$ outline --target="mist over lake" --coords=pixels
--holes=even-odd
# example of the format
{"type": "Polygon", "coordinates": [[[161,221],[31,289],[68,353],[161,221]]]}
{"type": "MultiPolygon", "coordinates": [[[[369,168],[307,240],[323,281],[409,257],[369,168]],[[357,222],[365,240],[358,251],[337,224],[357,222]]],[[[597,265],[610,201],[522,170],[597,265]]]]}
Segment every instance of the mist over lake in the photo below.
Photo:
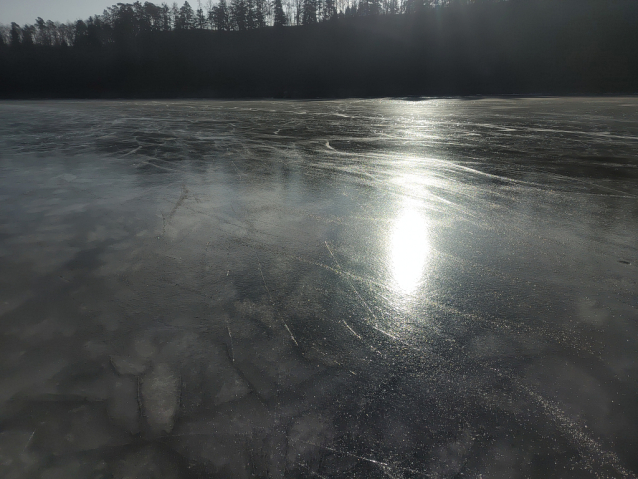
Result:
{"type": "Polygon", "coordinates": [[[634,97],[294,101],[0,101],[0,478],[202,478],[297,477],[364,478],[536,477],[541,478],[637,477],[638,465],[638,98],[634,97]]]}

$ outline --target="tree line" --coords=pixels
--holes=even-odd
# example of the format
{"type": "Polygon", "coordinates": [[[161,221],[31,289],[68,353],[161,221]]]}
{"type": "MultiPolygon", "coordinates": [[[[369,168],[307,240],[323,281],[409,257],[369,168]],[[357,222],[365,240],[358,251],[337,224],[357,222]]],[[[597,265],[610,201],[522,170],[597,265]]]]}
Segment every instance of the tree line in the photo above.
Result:
{"type": "MultiPolygon", "coordinates": [[[[230,4],[223,0],[215,4],[210,0],[204,7],[199,1],[195,10],[187,0],[183,5],[163,3],[159,5],[149,2],[119,3],[108,8],[100,15],[94,15],[85,20],[63,23],[37,18],[34,24],[20,25],[14,22],[9,25],[0,25],[0,43],[11,45],[63,45],[71,46],[77,42],[87,41],[114,42],[117,34],[126,31],[133,35],[156,31],[204,29],[226,31],[240,31],[275,26],[307,25],[325,21],[357,16],[408,14],[429,8],[444,7],[457,4],[480,2],[481,0],[230,0],[230,4]]],[[[503,1],[499,0],[482,0],[487,1],[503,1]]]]}
{"type": "Polygon", "coordinates": [[[37,19],[33,25],[11,24],[0,29],[0,97],[163,97],[186,96],[223,97],[323,97],[408,95],[618,93],[635,93],[638,87],[638,0],[230,0],[193,8],[188,4],[118,3],[97,16],[67,24],[37,19]]]}

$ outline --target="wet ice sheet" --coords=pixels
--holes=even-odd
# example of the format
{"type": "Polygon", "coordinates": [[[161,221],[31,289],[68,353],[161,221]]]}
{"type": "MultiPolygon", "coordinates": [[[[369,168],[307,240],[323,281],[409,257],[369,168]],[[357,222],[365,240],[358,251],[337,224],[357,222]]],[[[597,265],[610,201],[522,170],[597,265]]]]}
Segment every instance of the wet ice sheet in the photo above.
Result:
{"type": "Polygon", "coordinates": [[[638,100],[580,99],[281,102],[10,102],[0,104],[0,476],[8,477],[362,477],[634,477],[637,470],[637,378],[638,100]]]}

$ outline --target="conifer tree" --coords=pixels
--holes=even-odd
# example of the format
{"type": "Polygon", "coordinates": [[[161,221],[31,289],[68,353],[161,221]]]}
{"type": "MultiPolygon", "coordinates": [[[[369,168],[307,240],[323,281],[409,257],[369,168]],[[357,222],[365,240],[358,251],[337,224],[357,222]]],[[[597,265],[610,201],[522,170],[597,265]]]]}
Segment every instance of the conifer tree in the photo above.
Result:
{"type": "Polygon", "coordinates": [[[185,1],[183,5],[179,11],[179,15],[181,28],[186,29],[192,29],[194,26],[194,14],[193,10],[188,1],[185,1]]]}
{"type": "Polygon", "coordinates": [[[385,14],[394,15],[398,13],[399,13],[399,9],[398,0],[384,0],[384,12],[385,14]]]}
{"type": "Polygon", "coordinates": [[[246,16],[246,29],[254,29],[257,27],[256,22],[255,8],[255,4],[254,0],[245,0],[246,16]]]}
{"type": "Polygon", "coordinates": [[[337,14],[335,0],[325,0],[325,4],[323,12],[323,20],[326,21],[336,18],[337,14]]]}
{"type": "Polygon", "coordinates": [[[281,27],[286,25],[287,21],[286,17],[284,13],[281,0],[274,0],[274,6],[273,4],[274,12],[274,23],[273,23],[275,27],[281,27]]]}
{"type": "Polygon", "coordinates": [[[208,26],[208,28],[213,29],[215,29],[214,15],[214,11],[215,7],[213,5],[212,0],[208,0],[206,6],[206,12],[204,13],[205,21],[208,26]]]}
{"type": "Polygon", "coordinates": [[[173,22],[173,28],[177,30],[182,28],[179,12],[179,8],[176,2],[175,4],[175,1],[172,5],[170,15],[171,13],[172,24],[173,22]]]}
{"type": "Polygon", "coordinates": [[[40,17],[37,17],[35,25],[37,29],[37,33],[36,42],[41,45],[50,46],[51,44],[51,38],[49,30],[46,22],[40,17]]]}
{"type": "Polygon", "coordinates": [[[232,0],[230,8],[230,18],[233,30],[237,30],[242,31],[247,29],[247,17],[246,4],[244,0],[232,0]]]}
{"type": "Polygon", "coordinates": [[[305,25],[313,24],[317,23],[317,0],[304,0],[303,3],[302,24],[305,25]]]}
{"type": "Polygon", "coordinates": [[[172,22],[171,18],[170,7],[165,3],[163,3],[160,8],[161,12],[161,28],[163,31],[167,31],[171,30],[172,22]]]}
{"type": "Polygon", "coordinates": [[[256,28],[264,28],[266,25],[266,9],[267,7],[266,0],[255,0],[255,20],[256,28]]]}
{"type": "Polygon", "coordinates": [[[227,5],[226,0],[220,0],[217,6],[213,8],[212,13],[213,17],[213,21],[216,29],[221,31],[225,31],[229,30],[229,13],[227,5]]]}
{"type": "Polygon", "coordinates": [[[12,47],[19,47],[21,43],[21,38],[22,30],[18,24],[14,22],[11,23],[10,38],[10,43],[12,47]]]}
{"type": "Polygon", "coordinates": [[[201,5],[201,2],[198,0],[198,9],[197,9],[195,14],[196,26],[198,29],[205,29],[207,24],[205,15],[201,5]]]}

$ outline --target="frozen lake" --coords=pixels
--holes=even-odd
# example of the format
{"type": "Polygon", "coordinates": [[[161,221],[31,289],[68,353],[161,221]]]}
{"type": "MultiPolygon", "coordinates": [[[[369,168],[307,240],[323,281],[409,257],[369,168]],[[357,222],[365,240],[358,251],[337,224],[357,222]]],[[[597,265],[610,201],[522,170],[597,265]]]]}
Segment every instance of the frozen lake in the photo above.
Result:
{"type": "Polygon", "coordinates": [[[245,478],[249,477],[388,478],[636,477],[638,468],[638,98],[318,101],[0,102],[0,474],[1,478],[245,478]]]}

